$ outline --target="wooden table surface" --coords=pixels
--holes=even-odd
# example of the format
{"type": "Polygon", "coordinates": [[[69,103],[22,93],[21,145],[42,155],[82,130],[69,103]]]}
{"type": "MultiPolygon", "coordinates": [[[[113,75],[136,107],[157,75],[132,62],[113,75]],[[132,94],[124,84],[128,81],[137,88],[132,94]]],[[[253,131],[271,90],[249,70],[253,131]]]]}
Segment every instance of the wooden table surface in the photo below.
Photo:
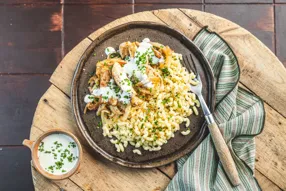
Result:
{"type": "Polygon", "coordinates": [[[84,39],[65,56],[49,80],[52,84],[39,101],[34,117],[30,137],[31,140],[35,140],[44,132],[52,128],[62,128],[73,132],[81,141],[83,145],[84,155],[80,171],[68,179],[54,182],[45,180],[38,172],[33,169],[33,179],[36,190],[42,190],[46,188],[49,190],[57,190],[60,188],[75,190],[85,189],[98,190],[163,190],[167,185],[175,173],[174,164],[152,169],[132,169],[113,164],[101,158],[94,153],[89,151],[88,144],[80,134],[73,116],[70,103],[70,91],[73,75],[80,58],[83,53],[93,40],[110,28],[132,21],[150,21],[168,25],[183,33],[191,39],[205,26],[208,26],[210,30],[218,33],[227,41],[234,51],[238,58],[241,69],[240,86],[246,88],[261,97],[265,101],[266,118],[265,127],[263,133],[257,137],[256,142],[257,151],[256,156],[256,176],[262,188],[280,189],[278,188],[286,189],[286,170],[282,168],[286,165],[286,161],[282,159],[286,156],[283,146],[286,146],[286,132],[283,128],[283,124],[286,124],[285,116],[286,100],[286,70],[274,54],[255,37],[250,33],[236,24],[220,17],[204,12],[186,9],[166,9],[162,10],[148,11],[130,15],[116,20],[99,29],[84,39]],[[268,144],[274,142],[276,144],[268,144]]]}
{"type": "MultiPolygon", "coordinates": [[[[142,0],[118,0],[114,6],[114,1],[86,0],[77,1],[69,0],[45,0],[41,1],[33,0],[1,0],[0,5],[0,50],[0,82],[1,86],[0,97],[1,108],[0,145],[0,190],[32,190],[33,186],[30,171],[30,151],[20,145],[22,140],[28,137],[34,112],[39,99],[50,85],[48,81],[55,68],[67,52],[91,32],[115,19],[131,13],[154,9],[175,7],[196,9],[217,14],[235,22],[251,32],[267,46],[285,65],[286,59],[286,40],[285,36],[286,30],[286,0],[276,0],[275,4],[272,0],[207,0],[203,1],[197,0],[177,0],[175,4],[169,0],[154,1],[142,0]]],[[[261,64],[249,69],[244,63],[242,70],[242,84],[253,90],[266,101],[267,119],[270,119],[269,130],[265,129],[262,135],[257,138],[257,142],[264,143],[264,147],[257,148],[257,163],[256,174],[266,190],[276,190],[285,189],[285,155],[283,151],[286,137],[285,126],[285,100],[281,103],[281,96],[285,95],[285,81],[279,69],[271,68],[271,65],[267,66],[263,55],[258,54],[262,59],[261,64]],[[253,74],[257,68],[262,71],[268,71],[280,87],[280,91],[271,91],[273,83],[266,85],[257,83],[264,76],[260,73],[253,74]],[[259,156],[259,151],[267,154],[259,156]],[[268,161],[269,165],[264,165],[264,161],[268,161]],[[258,94],[257,89],[263,90],[258,94]],[[264,99],[269,96],[270,100],[264,99]]],[[[173,168],[160,168],[170,179],[173,173],[173,168]]],[[[234,35],[229,31],[219,31],[233,37],[234,35]]],[[[250,65],[253,61],[248,57],[245,62],[250,65]]]]}

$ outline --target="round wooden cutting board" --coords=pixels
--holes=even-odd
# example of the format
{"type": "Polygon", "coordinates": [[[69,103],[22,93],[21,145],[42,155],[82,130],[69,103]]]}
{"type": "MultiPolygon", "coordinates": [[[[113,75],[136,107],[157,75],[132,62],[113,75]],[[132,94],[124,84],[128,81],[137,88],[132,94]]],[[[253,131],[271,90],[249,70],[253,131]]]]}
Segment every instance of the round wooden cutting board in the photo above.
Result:
{"type": "Polygon", "coordinates": [[[110,162],[104,159],[92,151],[78,129],[72,113],[70,98],[70,91],[73,75],[80,58],[90,44],[106,31],[122,24],[134,21],[148,21],[166,25],[177,30],[186,36],[191,39],[205,26],[222,36],[231,47],[238,58],[241,70],[240,84],[239,85],[253,92],[262,98],[265,102],[266,118],[265,127],[263,133],[256,138],[256,167],[255,175],[262,189],[280,190],[277,186],[286,190],[286,169],[281,167],[286,166],[286,152],[283,150],[286,146],[286,132],[284,127],[286,123],[286,87],[286,71],[284,67],[270,50],[248,31],[233,23],[227,20],[217,16],[199,11],[182,9],[167,9],[153,11],[143,12],[131,15],[118,19],[99,29],[83,40],[66,55],[53,74],[50,80],[52,84],[40,100],[35,113],[31,130],[30,139],[34,140],[46,131],[52,128],[62,128],[75,134],[79,139],[83,146],[83,158],[80,171],[68,179],[60,181],[51,181],[46,179],[42,176],[32,167],[33,179],[36,190],[41,190],[58,191],[61,187],[65,190],[150,190],[164,190],[175,173],[174,163],[161,167],[150,169],[130,169],[110,162]]]}

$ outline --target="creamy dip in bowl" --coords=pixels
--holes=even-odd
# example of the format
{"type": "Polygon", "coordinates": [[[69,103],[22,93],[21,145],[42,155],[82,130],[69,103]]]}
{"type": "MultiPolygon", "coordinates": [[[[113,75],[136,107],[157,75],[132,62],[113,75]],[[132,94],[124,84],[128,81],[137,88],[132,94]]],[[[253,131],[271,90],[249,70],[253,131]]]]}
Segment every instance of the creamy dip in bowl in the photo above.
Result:
{"type": "Polygon", "coordinates": [[[23,144],[31,149],[33,165],[41,174],[50,179],[58,180],[67,178],[74,174],[79,168],[82,155],[82,149],[80,143],[76,137],[71,133],[67,131],[60,129],[53,129],[46,132],[35,141],[25,140],[24,139],[23,144]]]}

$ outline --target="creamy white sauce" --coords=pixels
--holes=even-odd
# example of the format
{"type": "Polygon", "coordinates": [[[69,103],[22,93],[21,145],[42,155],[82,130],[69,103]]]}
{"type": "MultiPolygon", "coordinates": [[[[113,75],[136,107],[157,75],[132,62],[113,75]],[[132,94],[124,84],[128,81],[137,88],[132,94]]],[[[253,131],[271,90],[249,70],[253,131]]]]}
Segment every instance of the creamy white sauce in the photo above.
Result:
{"type": "MultiPolygon", "coordinates": [[[[128,104],[130,103],[131,95],[131,87],[133,86],[126,87],[123,84],[125,91],[123,89],[121,89],[116,85],[114,80],[112,78],[109,82],[107,87],[103,87],[93,90],[92,95],[86,95],[84,99],[85,103],[89,103],[93,101],[93,99],[91,100],[89,96],[101,97],[99,96],[101,96],[104,101],[108,101],[110,98],[114,98],[117,99],[124,104],[128,104]]],[[[125,75],[127,78],[126,74],[125,75]]]]}
{"type": "Polygon", "coordinates": [[[109,54],[114,53],[116,52],[114,48],[112,47],[108,47],[105,49],[105,53],[108,57],[109,54]]]}
{"type": "Polygon", "coordinates": [[[78,147],[76,143],[71,137],[61,133],[56,133],[48,136],[43,139],[38,148],[38,154],[39,162],[42,168],[46,171],[52,174],[57,175],[61,175],[67,173],[77,164],[78,160],[79,152],[78,147]]]}
{"type": "Polygon", "coordinates": [[[90,103],[94,100],[94,96],[89,94],[87,94],[84,98],[84,102],[86,103],[90,103]]]}
{"type": "Polygon", "coordinates": [[[149,43],[150,41],[150,39],[149,38],[145,38],[141,41],[144,42],[149,43]]]}
{"type": "Polygon", "coordinates": [[[134,75],[145,87],[149,88],[153,88],[153,83],[149,80],[147,75],[146,74],[146,68],[145,64],[147,63],[142,63],[142,61],[140,61],[140,57],[145,54],[146,55],[148,55],[148,57],[152,63],[150,64],[158,64],[161,60],[161,62],[165,60],[159,59],[157,58],[154,53],[152,49],[152,45],[148,42],[150,42],[150,39],[146,38],[139,44],[139,46],[136,51],[135,56],[134,58],[129,58],[131,59],[127,60],[127,64],[124,65],[123,68],[129,78],[130,77],[134,75]]]}
{"type": "MultiPolygon", "coordinates": [[[[125,104],[129,104],[131,99],[132,94],[131,89],[132,91],[132,86],[125,82],[133,76],[137,78],[146,88],[153,88],[154,86],[152,82],[149,79],[146,73],[146,68],[145,63],[139,58],[143,55],[148,55],[149,60],[151,63],[149,64],[158,64],[164,62],[164,58],[157,58],[154,53],[152,49],[152,45],[149,38],[144,38],[137,49],[134,58],[129,58],[125,61],[127,62],[123,67],[123,72],[120,76],[120,91],[115,91],[116,87],[118,88],[113,79],[111,79],[107,87],[98,88],[94,90],[91,95],[86,95],[84,99],[85,103],[89,103],[93,101],[93,98],[89,96],[101,97],[104,101],[108,101],[111,98],[117,98],[121,102],[125,104]]],[[[106,56],[117,51],[112,47],[107,47],[105,50],[106,56]]]]}
{"type": "Polygon", "coordinates": [[[120,72],[119,78],[119,81],[121,89],[125,92],[131,92],[132,88],[132,86],[131,82],[127,76],[124,70],[121,74],[120,72]]]}

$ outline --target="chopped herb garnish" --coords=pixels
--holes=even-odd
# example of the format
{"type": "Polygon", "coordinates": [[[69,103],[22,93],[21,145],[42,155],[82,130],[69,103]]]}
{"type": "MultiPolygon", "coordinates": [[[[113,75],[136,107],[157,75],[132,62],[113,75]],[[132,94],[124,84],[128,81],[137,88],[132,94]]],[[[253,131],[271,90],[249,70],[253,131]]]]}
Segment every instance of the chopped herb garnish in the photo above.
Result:
{"type": "Polygon", "coordinates": [[[130,61],[131,60],[129,56],[126,56],[125,59],[125,61],[130,61]]]}
{"type": "Polygon", "coordinates": [[[158,121],[157,120],[153,122],[155,123],[153,124],[158,125],[158,121]]]}
{"type": "Polygon", "coordinates": [[[67,161],[72,162],[73,160],[73,154],[72,154],[66,158],[69,160],[67,161]]]}
{"type": "Polygon", "coordinates": [[[41,142],[38,148],[39,151],[42,152],[44,151],[44,142],[41,142]]]}
{"type": "Polygon", "coordinates": [[[102,96],[103,99],[108,100],[108,96],[102,96]]]}
{"type": "Polygon", "coordinates": [[[66,153],[61,153],[61,157],[65,159],[67,157],[66,153]]]}
{"type": "Polygon", "coordinates": [[[93,56],[96,56],[96,53],[94,53],[93,56]]]}
{"type": "Polygon", "coordinates": [[[69,145],[74,148],[76,147],[76,143],[74,142],[70,142],[69,145]]]}
{"type": "Polygon", "coordinates": [[[167,99],[163,99],[162,102],[164,104],[168,103],[170,101],[169,98],[165,98],[167,99]]]}
{"type": "Polygon", "coordinates": [[[115,86],[114,89],[115,93],[119,93],[120,92],[120,88],[117,86],[115,86]]]}
{"type": "Polygon", "coordinates": [[[169,68],[164,67],[166,68],[161,69],[163,76],[164,77],[166,77],[170,75],[170,73],[168,69],[169,68]]]}
{"type": "Polygon", "coordinates": [[[60,161],[57,161],[56,163],[55,161],[56,169],[59,169],[57,170],[61,169],[64,164],[64,163],[60,161]]]}
{"type": "Polygon", "coordinates": [[[54,167],[53,166],[49,166],[48,169],[53,171],[54,167]]]}
{"type": "MultiPolygon", "coordinates": [[[[50,158],[51,157],[55,160],[54,165],[49,166],[44,169],[48,171],[48,172],[53,173],[58,171],[59,172],[66,172],[66,170],[64,169],[62,169],[64,165],[64,162],[71,162],[75,161],[78,157],[79,156],[74,156],[74,154],[68,149],[67,148],[63,149],[64,148],[58,149],[59,147],[63,147],[64,145],[58,141],[56,141],[52,144],[57,148],[50,150],[52,151],[48,150],[44,151],[43,145],[44,147],[44,142],[41,142],[39,146],[39,150],[40,150],[46,154],[50,154],[50,158]]],[[[71,148],[76,148],[77,146],[76,142],[69,142],[68,146],[66,147],[71,148]]],[[[53,148],[51,145],[49,148],[53,148]]]]}
{"type": "Polygon", "coordinates": [[[102,121],[99,121],[98,124],[99,127],[102,127],[102,121]]]}
{"type": "Polygon", "coordinates": [[[71,152],[67,149],[65,149],[64,151],[65,153],[69,153],[71,152]]]}
{"type": "Polygon", "coordinates": [[[88,96],[88,100],[89,99],[93,101],[95,97],[93,96],[88,96]]]}
{"type": "Polygon", "coordinates": [[[118,124],[116,124],[116,130],[120,129],[119,128],[118,124]]]}
{"type": "Polygon", "coordinates": [[[177,101],[179,109],[180,108],[182,108],[182,107],[179,101],[177,101]]]}
{"type": "MultiPolygon", "coordinates": [[[[116,57],[121,58],[120,54],[117,52],[112,53],[110,54],[110,58],[115,58],[116,57]]],[[[126,58],[125,59],[126,61],[126,58]]]]}
{"type": "Polygon", "coordinates": [[[149,120],[148,119],[148,116],[145,116],[145,121],[149,120]]]}

